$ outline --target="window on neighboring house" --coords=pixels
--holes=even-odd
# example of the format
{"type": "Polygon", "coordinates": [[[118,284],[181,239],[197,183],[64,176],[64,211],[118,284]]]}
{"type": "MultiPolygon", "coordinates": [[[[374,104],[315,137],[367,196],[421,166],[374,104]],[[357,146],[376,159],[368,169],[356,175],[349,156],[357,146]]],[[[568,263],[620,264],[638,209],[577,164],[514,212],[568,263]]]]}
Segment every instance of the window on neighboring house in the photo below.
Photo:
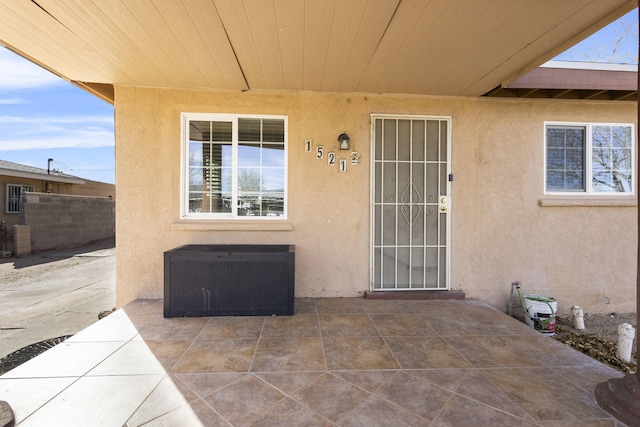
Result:
{"type": "Polygon", "coordinates": [[[181,212],[183,218],[219,219],[261,218],[285,219],[287,204],[287,118],[283,116],[256,116],[182,113],[183,187],[181,212]]]}
{"type": "Polygon", "coordinates": [[[545,178],[545,193],[608,194],[634,194],[635,171],[634,152],[634,127],[630,124],[584,124],[562,123],[546,123],[545,145],[546,149],[545,178]]]}
{"type": "Polygon", "coordinates": [[[34,192],[34,186],[30,185],[11,184],[7,184],[6,189],[6,213],[20,213],[20,207],[21,197],[23,193],[28,192],[34,192]]]}

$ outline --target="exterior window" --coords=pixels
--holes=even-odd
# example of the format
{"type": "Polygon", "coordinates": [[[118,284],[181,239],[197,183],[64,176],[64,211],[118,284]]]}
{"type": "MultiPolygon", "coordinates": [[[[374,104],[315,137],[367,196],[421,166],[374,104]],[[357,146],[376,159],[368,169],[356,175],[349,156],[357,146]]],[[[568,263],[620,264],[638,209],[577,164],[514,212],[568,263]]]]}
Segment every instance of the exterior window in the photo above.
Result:
{"type": "Polygon", "coordinates": [[[7,184],[6,189],[6,213],[20,213],[20,203],[22,194],[26,192],[34,192],[34,186],[30,185],[11,184],[7,184]]]}
{"type": "Polygon", "coordinates": [[[209,219],[229,218],[233,219],[252,218],[286,219],[287,149],[287,118],[283,116],[250,116],[183,113],[182,117],[183,135],[183,178],[182,217],[209,219]]]}
{"type": "Polygon", "coordinates": [[[546,193],[611,194],[634,194],[634,126],[629,124],[554,124],[546,123],[546,142],[545,189],[546,193]]]}

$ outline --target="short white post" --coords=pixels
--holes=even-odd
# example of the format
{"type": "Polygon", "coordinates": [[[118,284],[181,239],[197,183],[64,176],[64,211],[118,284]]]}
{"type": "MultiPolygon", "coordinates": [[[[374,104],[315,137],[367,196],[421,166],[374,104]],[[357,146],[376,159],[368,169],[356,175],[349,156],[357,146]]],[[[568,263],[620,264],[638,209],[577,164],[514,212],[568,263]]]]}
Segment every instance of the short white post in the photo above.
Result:
{"type": "Polygon", "coordinates": [[[618,349],[617,353],[618,357],[626,362],[630,362],[633,344],[633,340],[635,335],[635,328],[631,325],[627,323],[622,323],[624,324],[619,325],[618,334],[618,349]]]}
{"type": "Polygon", "coordinates": [[[585,328],[584,319],[584,315],[583,310],[578,306],[576,305],[572,307],[571,312],[573,321],[573,325],[576,330],[584,330],[585,328]]]}

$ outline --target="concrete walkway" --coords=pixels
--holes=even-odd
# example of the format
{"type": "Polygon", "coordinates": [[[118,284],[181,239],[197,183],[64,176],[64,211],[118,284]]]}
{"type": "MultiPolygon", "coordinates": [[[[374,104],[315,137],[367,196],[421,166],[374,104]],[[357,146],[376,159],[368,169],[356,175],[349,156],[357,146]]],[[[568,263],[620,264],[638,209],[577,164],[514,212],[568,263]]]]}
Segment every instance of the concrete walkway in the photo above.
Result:
{"type": "Polygon", "coordinates": [[[107,240],[77,248],[47,251],[18,258],[10,258],[0,259],[0,359],[21,348],[37,342],[65,335],[73,335],[97,321],[99,312],[113,309],[115,305],[115,249],[113,240],[107,240]]]}

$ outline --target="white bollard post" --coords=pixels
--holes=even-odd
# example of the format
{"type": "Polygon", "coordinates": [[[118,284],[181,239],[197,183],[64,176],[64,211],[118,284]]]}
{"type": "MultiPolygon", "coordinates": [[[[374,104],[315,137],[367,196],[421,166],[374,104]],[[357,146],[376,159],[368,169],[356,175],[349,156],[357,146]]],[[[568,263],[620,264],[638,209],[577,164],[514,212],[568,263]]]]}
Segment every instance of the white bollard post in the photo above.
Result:
{"type": "Polygon", "coordinates": [[[618,334],[618,349],[617,353],[618,357],[627,362],[630,362],[633,344],[633,340],[635,335],[635,328],[631,325],[627,323],[622,323],[624,324],[619,325],[618,334]]]}
{"type": "Polygon", "coordinates": [[[578,306],[576,305],[572,307],[571,312],[573,321],[573,325],[576,330],[584,330],[585,328],[584,319],[584,315],[583,310],[578,306]]]}

